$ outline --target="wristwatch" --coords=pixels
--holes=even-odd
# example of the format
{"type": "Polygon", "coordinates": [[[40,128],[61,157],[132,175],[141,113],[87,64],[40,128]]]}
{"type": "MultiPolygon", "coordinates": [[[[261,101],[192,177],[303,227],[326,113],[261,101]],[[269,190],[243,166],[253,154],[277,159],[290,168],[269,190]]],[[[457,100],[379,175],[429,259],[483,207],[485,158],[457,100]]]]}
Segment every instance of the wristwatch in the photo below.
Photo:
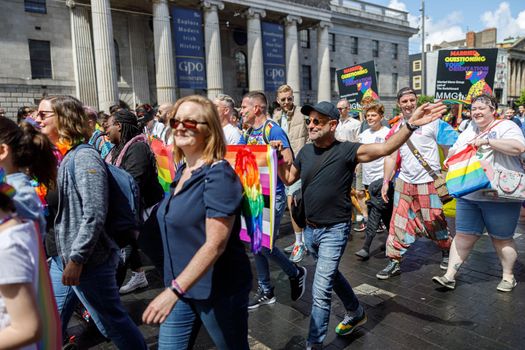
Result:
{"type": "Polygon", "coordinates": [[[421,126],[419,126],[409,123],[407,120],[406,124],[405,124],[409,131],[413,132],[419,128],[421,126]]]}

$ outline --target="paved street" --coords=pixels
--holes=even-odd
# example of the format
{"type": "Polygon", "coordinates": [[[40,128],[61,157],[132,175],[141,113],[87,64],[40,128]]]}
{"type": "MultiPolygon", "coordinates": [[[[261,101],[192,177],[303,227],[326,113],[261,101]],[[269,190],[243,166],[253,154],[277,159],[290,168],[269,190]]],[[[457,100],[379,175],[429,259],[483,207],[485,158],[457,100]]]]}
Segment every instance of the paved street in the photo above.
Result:
{"type": "MultiPolygon", "coordinates": [[[[489,238],[485,235],[478,243],[457,279],[456,291],[446,291],[431,283],[432,276],[443,274],[438,265],[442,255],[430,240],[420,239],[410,250],[402,265],[402,275],[386,281],[379,281],[374,275],[386,265],[387,261],[379,247],[387,237],[384,233],[377,236],[372,257],[368,262],[361,262],[352,254],[361,247],[364,233],[356,233],[348,245],[340,269],[353,286],[368,314],[368,322],[364,327],[347,338],[335,336],[334,328],[344,315],[344,308],[334,295],[328,337],[325,343],[327,349],[374,349],[386,347],[390,349],[466,349],[475,347],[479,349],[516,349],[524,347],[525,335],[522,324],[525,311],[525,272],[523,264],[525,257],[525,245],[524,226],[520,225],[516,238],[520,257],[515,270],[519,284],[512,293],[502,293],[495,291],[501,275],[500,265],[489,238]]],[[[277,303],[270,306],[263,306],[249,314],[250,345],[254,349],[304,349],[311,304],[311,286],[314,269],[313,259],[309,256],[302,261],[308,269],[307,290],[303,299],[297,302],[292,302],[289,295],[289,286],[287,276],[272,265],[272,277],[276,287],[277,303]]],[[[150,299],[160,291],[161,281],[152,269],[147,274],[153,288],[125,296],[122,300],[136,322],[140,323],[140,316],[150,299]]],[[[116,349],[113,345],[106,342],[92,330],[85,330],[85,323],[73,319],[69,329],[72,334],[78,334],[80,349],[116,349]]],[[[152,349],[156,349],[158,328],[143,325],[139,327],[152,349]]],[[[195,349],[210,349],[214,347],[205,330],[201,330],[195,349]]],[[[285,236],[277,244],[282,248],[293,240],[286,214],[282,228],[285,236]]]]}

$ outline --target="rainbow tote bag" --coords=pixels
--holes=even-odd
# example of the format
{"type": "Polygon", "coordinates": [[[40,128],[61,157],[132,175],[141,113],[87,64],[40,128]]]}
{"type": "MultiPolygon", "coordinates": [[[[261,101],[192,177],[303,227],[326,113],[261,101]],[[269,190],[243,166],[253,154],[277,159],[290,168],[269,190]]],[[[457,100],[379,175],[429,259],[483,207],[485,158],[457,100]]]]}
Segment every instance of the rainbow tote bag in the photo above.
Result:
{"type": "Polygon", "coordinates": [[[445,166],[449,167],[446,177],[446,184],[450,195],[455,198],[458,198],[481,189],[491,188],[491,183],[476,155],[477,151],[477,148],[471,145],[467,145],[467,147],[452,156],[445,161],[445,166]]]}

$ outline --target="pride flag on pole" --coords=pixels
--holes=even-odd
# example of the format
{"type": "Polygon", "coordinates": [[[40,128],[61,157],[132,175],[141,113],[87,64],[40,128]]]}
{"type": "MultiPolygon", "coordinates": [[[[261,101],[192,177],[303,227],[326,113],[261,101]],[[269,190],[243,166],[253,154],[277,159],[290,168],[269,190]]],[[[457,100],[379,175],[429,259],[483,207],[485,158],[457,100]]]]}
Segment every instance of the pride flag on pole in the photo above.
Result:
{"type": "Polygon", "coordinates": [[[175,165],[173,159],[173,145],[165,145],[160,139],[156,138],[152,138],[150,145],[151,149],[155,155],[157,166],[158,176],[159,182],[164,190],[165,193],[169,193],[170,184],[172,183],[175,177],[175,165]]]}
{"type": "Polygon", "coordinates": [[[262,247],[273,249],[274,216],[275,210],[275,195],[277,183],[277,155],[275,150],[268,145],[254,145],[250,146],[242,145],[228,145],[225,158],[235,170],[241,181],[244,190],[243,199],[243,206],[241,222],[242,224],[240,235],[241,240],[252,243],[252,252],[259,252],[262,247]]]}

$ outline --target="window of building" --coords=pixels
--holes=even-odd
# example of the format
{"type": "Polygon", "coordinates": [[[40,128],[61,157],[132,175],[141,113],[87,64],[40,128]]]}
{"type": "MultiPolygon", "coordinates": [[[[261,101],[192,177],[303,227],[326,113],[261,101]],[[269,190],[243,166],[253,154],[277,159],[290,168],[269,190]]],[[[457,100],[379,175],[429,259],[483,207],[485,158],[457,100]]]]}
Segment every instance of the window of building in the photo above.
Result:
{"type": "Polygon", "coordinates": [[[299,31],[300,43],[301,48],[310,48],[310,31],[307,29],[299,31]]]}
{"type": "Polygon", "coordinates": [[[303,91],[307,91],[312,90],[311,68],[311,66],[309,65],[302,65],[302,87],[303,91]]]}
{"type": "Polygon", "coordinates": [[[421,76],[413,76],[412,87],[415,90],[421,90],[421,76]]]}
{"type": "Polygon", "coordinates": [[[397,60],[398,58],[398,44],[396,43],[392,43],[392,59],[397,60]]]}
{"type": "Polygon", "coordinates": [[[32,79],[52,79],[52,69],[50,49],[50,41],[33,40],[29,39],[29,51],[30,57],[31,73],[32,79]]]}
{"type": "Polygon", "coordinates": [[[241,51],[237,51],[235,54],[236,78],[238,88],[248,88],[248,78],[247,74],[248,70],[247,65],[247,59],[245,54],[241,51]]]}
{"type": "Polygon", "coordinates": [[[421,60],[414,60],[413,63],[413,70],[414,72],[421,71],[421,62],[422,64],[421,60]]]}
{"type": "Polygon", "coordinates": [[[398,88],[398,73],[392,73],[392,90],[391,90],[394,95],[397,92],[398,88]]]}
{"type": "Polygon", "coordinates": [[[25,11],[28,12],[47,14],[46,4],[46,0],[26,0],[24,1],[25,11]]]}
{"type": "Polygon", "coordinates": [[[379,41],[377,40],[372,40],[372,56],[375,57],[379,57],[379,41]]]}
{"type": "Polygon", "coordinates": [[[329,33],[329,45],[331,52],[335,52],[336,50],[336,40],[335,36],[337,36],[333,33],[329,33]]]}
{"type": "Polygon", "coordinates": [[[336,68],[332,68],[334,67],[330,68],[330,72],[331,82],[332,91],[336,91],[337,89],[336,72],[336,68]]]}
{"type": "Polygon", "coordinates": [[[358,37],[352,37],[354,36],[350,37],[351,41],[351,54],[357,55],[358,53],[358,37]]]}
{"type": "Polygon", "coordinates": [[[120,55],[119,46],[116,40],[114,40],[115,62],[116,61],[117,80],[121,81],[121,70],[120,59],[120,55]]]}

